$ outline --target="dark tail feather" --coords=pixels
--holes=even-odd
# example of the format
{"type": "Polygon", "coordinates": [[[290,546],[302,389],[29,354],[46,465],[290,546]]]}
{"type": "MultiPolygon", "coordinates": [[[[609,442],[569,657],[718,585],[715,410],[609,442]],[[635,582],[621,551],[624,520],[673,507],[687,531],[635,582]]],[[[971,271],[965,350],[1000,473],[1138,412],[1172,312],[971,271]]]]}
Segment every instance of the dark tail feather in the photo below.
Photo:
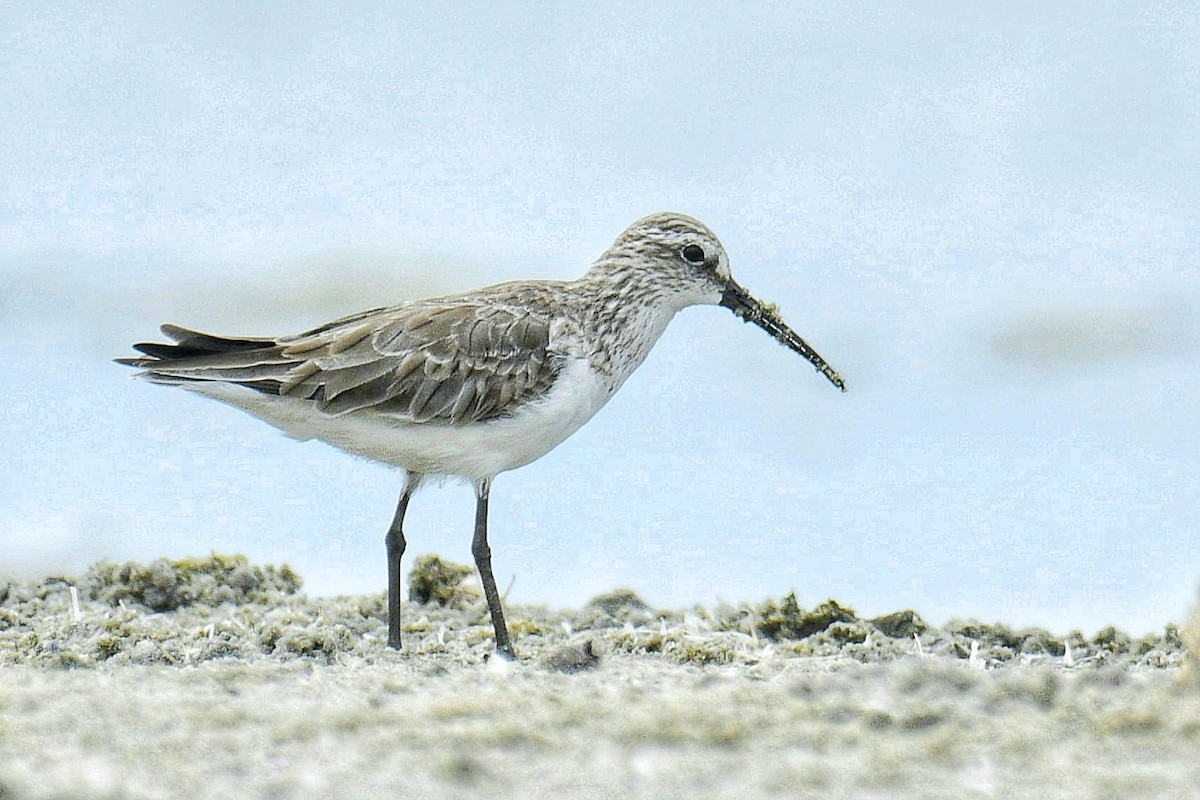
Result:
{"type": "Polygon", "coordinates": [[[116,363],[139,368],[151,368],[157,363],[193,357],[256,350],[276,346],[275,340],[268,338],[234,338],[217,336],[165,323],[161,328],[162,333],[175,343],[145,342],[134,344],[133,348],[147,357],[113,359],[116,363]]]}
{"type": "Polygon", "coordinates": [[[203,353],[233,352],[275,346],[276,340],[269,338],[257,338],[249,337],[239,338],[218,336],[176,326],[168,323],[161,326],[161,332],[176,342],[178,347],[194,348],[203,353]]]}

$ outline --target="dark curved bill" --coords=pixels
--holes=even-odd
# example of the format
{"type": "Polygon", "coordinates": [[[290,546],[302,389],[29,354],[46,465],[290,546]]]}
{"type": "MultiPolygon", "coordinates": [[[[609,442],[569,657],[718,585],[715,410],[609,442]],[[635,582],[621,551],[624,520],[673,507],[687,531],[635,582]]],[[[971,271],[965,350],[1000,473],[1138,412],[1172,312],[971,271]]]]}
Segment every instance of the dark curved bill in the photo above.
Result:
{"type": "Polygon", "coordinates": [[[731,279],[726,285],[725,290],[720,301],[720,305],[727,308],[744,321],[757,325],[782,344],[805,358],[834,385],[844,392],[846,388],[844,380],[814,349],[780,319],[774,307],[762,303],[731,279]]]}

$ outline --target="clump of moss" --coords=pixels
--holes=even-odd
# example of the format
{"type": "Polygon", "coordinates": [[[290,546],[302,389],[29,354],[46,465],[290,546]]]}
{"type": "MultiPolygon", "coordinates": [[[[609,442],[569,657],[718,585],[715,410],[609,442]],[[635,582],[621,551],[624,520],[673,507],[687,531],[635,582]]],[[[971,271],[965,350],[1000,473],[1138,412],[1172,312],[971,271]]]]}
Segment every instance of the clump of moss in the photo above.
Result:
{"type": "Polygon", "coordinates": [[[844,607],[833,600],[828,600],[809,612],[803,611],[799,606],[794,593],[790,593],[779,605],[772,600],[768,600],[759,607],[758,612],[760,619],[757,626],[761,634],[775,641],[803,639],[827,629],[836,622],[856,622],[857,618],[852,610],[844,607]]]}
{"type": "MultiPolygon", "coordinates": [[[[960,657],[968,657],[970,652],[970,642],[975,641],[989,652],[990,657],[1002,661],[1008,661],[1020,654],[1033,655],[1044,654],[1062,658],[1066,650],[1066,639],[1055,636],[1040,628],[1016,630],[999,623],[984,623],[973,620],[967,621],[952,620],[943,629],[954,642],[954,649],[960,657]]],[[[1086,647],[1087,643],[1080,634],[1068,637],[1073,648],[1086,647]]]]}
{"type": "Polygon", "coordinates": [[[340,651],[344,651],[350,644],[341,632],[328,629],[317,629],[304,627],[297,625],[270,625],[261,632],[260,642],[263,652],[278,656],[298,656],[331,662],[340,651]]]}
{"type": "Polygon", "coordinates": [[[738,638],[720,634],[706,635],[693,635],[675,628],[659,631],[649,632],[644,630],[628,629],[617,631],[606,637],[605,642],[610,651],[636,655],[657,654],[677,663],[703,666],[744,662],[748,657],[748,652],[744,647],[744,642],[738,638]]]}
{"type": "MultiPolygon", "coordinates": [[[[20,627],[23,623],[22,617],[14,611],[6,609],[0,608],[0,631],[5,631],[11,628],[15,628],[20,627]]],[[[1,794],[0,798],[4,798],[1,794]]]]}
{"type": "Polygon", "coordinates": [[[436,555],[425,555],[417,558],[409,576],[409,601],[424,604],[434,603],[444,607],[456,607],[465,605],[478,599],[478,591],[473,587],[463,586],[464,581],[473,574],[473,570],[469,567],[442,559],[436,555]]]}
{"type": "Polygon", "coordinates": [[[1027,655],[1048,655],[1061,658],[1066,653],[1066,646],[1062,637],[1057,636],[1042,628],[1029,628],[1021,631],[1018,652],[1027,655]]]}
{"type": "Polygon", "coordinates": [[[1126,633],[1117,629],[1113,626],[1107,626],[1099,631],[1092,639],[1093,645],[1110,653],[1117,654],[1130,653],[1133,648],[1132,638],[1126,633]]]}
{"type": "Polygon", "coordinates": [[[650,606],[646,603],[631,589],[622,588],[593,597],[587,604],[613,617],[617,617],[627,611],[641,612],[650,610],[650,606]]]}
{"type": "Polygon", "coordinates": [[[841,645],[865,643],[871,631],[870,625],[858,623],[835,622],[827,627],[821,634],[830,641],[841,645]]]}
{"type": "Polygon", "coordinates": [[[281,594],[295,594],[301,586],[301,578],[288,566],[252,566],[244,555],[215,555],[177,560],[160,558],[147,565],[135,562],[117,563],[102,561],[89,568],[81,583],[87,596],[116,606],[122,601],[132,601],[159,613],[195,604],[218,605],[222,603],[242,604],[266,601],[281,594]]]}
{"type": "Polygon", "coordinates": [[[553,631],[535,619],[521,618],[514,617],[508,624],[509,631],[514,637],[521,638],[529,636],[544,636],[553,631]]]}
{"type": "Polygon", "coordinates": [[[631,589],[618,589],[613,591],[595,596],[581,609],[573,615],[573,623],[576,629],[603,629],[623,626],[627,624],[644,625],[652,622],[660,616],[631,589]]]}
{"type": "Polygon", "coordinates": [[[914,610],[902,610],[868,620],[872,626],[885,635],[897,639],[908,639],[915,635],[919,635],[927,631],[929,626],[914,610]]]}
{"type": "Polygon", "coordinates": [[[727,642],[719,641],[706,641],[694,639],[682,639],[664,646],[663,651],[665,655],[680,663],[704,666],[736,663],[742,659],[742,654],[727,642]]]}
{"type": "Polygon", "coordinates": [[[111,658],[122,651],[126,640],[121,637],[110,634],[105,634],[96,638],[94,643],[97,659],[103,661],[111,658]]]}
{"type": "Polygon", "coordinates": [[[592,639],[581,642],[560,647],[541,659],[541,666],[547,669],[567,673],[573,673],[592,669],[599,665],[600,660],[594,649],[592,639]]]}

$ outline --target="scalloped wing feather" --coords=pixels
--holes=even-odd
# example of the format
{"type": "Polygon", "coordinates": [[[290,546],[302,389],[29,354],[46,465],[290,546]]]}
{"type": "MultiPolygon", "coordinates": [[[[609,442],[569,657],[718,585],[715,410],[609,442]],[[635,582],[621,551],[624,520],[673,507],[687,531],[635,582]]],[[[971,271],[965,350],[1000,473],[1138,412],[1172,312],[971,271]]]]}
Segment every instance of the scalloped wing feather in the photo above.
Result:
{"type": "Polygon", "coordinates": [[[548,391],[561,369],[562,359],[549,351],[550,317],[520,306],[457,298],[455,302],[422,302],[363,312],[316,328],[298,336],[279,339],[228,339],[171,326],[168,333],[177,345],[145,345],[146,358],[129,360],[156,378],[168,381],[220,381],[243,385],[262,392],[311,399],[327,414],[338,415],[366,409],[412,423],[440,422],[456,425],[509,415],[516,406],[548,391]]]}

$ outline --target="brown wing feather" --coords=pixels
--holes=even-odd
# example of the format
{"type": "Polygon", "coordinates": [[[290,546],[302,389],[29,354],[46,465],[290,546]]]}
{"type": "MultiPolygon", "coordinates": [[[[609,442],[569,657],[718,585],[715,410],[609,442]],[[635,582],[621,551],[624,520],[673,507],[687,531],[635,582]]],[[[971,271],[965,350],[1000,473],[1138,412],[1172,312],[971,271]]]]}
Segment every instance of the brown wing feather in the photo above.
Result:
{"type": "Polygon", "coordinates": [[[410,422],[460,424],[508,415],[515,405],[548,391],[560,371],[563,360],[549,350],[550,325],[548,316],[517,305],[495,304],[478,298],[473,302],[425,302],[372,310],[338,320],[297,336],[280,339],[229,339],[170,326],[163,329],[177,343],[137,345],[147,357],[122,360],[147,371],[151,378],[170,382],[219,381],[242,384],[262,392],[309,399],[319,404],[322,410],[334,416],[368,408],[410,422]]]}
{"type": "Polygon", "coordinates": [[[558,374],[558,362],[549,355],[549,322],[545,317],[504,306],[441,304],[417,304],[400,307],[380,316],[369,332],[344,332],[336,328],[323,331],[316,336],[331,339],[316,349],[307,337],[290,344],[283,353],[304,352],[307,362],[318,367],[288,389],[287,394],[313,398],[331,415],[369,408],[414,422],[440,421],[455,424],[508,414],[513,404],[545,392],[558,374]]]}

